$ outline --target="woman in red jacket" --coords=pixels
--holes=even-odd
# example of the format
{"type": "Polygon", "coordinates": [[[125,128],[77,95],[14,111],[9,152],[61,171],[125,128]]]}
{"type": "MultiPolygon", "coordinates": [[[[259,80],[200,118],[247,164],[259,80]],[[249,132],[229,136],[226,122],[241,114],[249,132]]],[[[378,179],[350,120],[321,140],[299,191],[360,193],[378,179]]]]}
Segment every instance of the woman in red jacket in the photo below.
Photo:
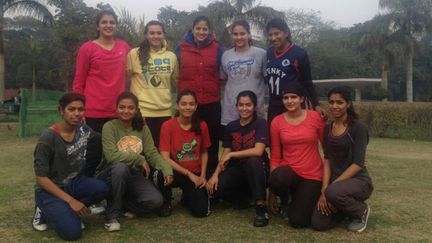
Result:
{"type": "Polygon", "coordinates": [[[126,76],[126,59],[129,49],[129,45],[125,42],[115,38],[115,34],[117,22],[117,18],[114,12],[105,10],[100,12],[96,19],[96,27],[98,31],[98,35],[97,39],[88,41],[80,47],[77,58],[75,77],[73,83],[73,91],[83,94],[86,98],[86,112],[85,117],[87,125],[91,127],[94,131],[101,133],[104,123],[116,117],[116,98],[125,90],[126,76]]]}
{"type": "Polygon", "coordinates": [[[193,22],[193,27],[185,36],[175,50],[179,63],[179,76],[177,92],[181,92],[182,90],[189,89],[195,92],[198,100],[198,107],[196,113],[199,118],[207,123],[210,132],[211,146],[208,151],[209,157],[207,175],[212,175],[218,163],[219,131],[221,116],[220,93],[220,86],[219,71],[222,53],[222,49],[211,32],[211,25],[209,19],[204,16],[197,16],[193,22]]]}

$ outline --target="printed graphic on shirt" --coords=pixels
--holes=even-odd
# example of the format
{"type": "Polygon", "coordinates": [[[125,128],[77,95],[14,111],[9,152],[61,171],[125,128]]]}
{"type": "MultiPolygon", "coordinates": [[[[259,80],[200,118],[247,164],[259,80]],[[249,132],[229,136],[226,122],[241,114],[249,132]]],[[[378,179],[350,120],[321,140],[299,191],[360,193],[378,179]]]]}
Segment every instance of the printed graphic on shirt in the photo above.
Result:
{"type": "MultiPolygon", "coordinates": [[[[299,67],[298,60],[290,61],[288,58],[283,60],[280,65],[284,68],[282,70],[280,66],[275,65],[275,67],[270,67],[266,68],[267,78],[269,87],[270,95],[275,95],[277,96],[282,95],[283,84],[288,82],[286,81],[296,81],[298,78],[298,69],[299,67]],[[291,76],[286,76],[288,72],[291,76]]],[[[269,60],[268,62],[268,66],[271,66],[269,60]]]]}
{"type": "Polygon", "coordinates": [[[251,74],[252,66],[254,64],[255,60],[251,58],[247,59],[240,59],[232,61],[227,62],[227,70],[232,78],[233,82],[239,81],[240,83],[242,79],[248,79],[251,74]]]}
{"type": "Polygon", "coordinates": [[[137,154],[141,154],[143,150],[142,140],[136,136],[126,136],[122,138],[117,142],[117,148],[119,151],[126,152],[132,152],[137,154]]]}
{"type": "Polygon", "coordinates": [[[167,89],[166,84],[163,83],[162,80],[159,75],[166,74],[170,74],[172,73],[172,69],[171,62],[169,58],[157,58],[153,60],[151,59],[149,60],[150,64],[148,65],[142,66],[142,71],[146,81],[147,85],[151,85],[154,88],[162,88],[167,89]]]}
{"type": "Polygon", "coordinates": [[[239,132],[235,132],[231,133],[231,135],[233,139],[232,143],[232,147],[234,151],[238,151],[246,149],[253,148],[255,145],[255,135],[256,131],[254,130],[252,130],[248,133],[243,135],[239,132]]]}
{"type": "Polygon", "coordinates": [[[177,152],[176,155],[177,160],[180,162],[194,161],[199,159],[199,156],[196,149],[198,142],[194,139],[190,142],[183,143],[181,151],[177,152]]]}

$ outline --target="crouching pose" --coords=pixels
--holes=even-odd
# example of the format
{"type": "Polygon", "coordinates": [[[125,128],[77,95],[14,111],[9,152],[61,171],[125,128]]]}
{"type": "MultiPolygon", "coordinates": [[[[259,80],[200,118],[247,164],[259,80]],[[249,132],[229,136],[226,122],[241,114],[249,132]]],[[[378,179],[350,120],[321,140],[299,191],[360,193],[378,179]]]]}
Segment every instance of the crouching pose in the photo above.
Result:
{"type": "Polygon", "coordinates": [[[298,228],[310,226],[311,216],[314,208],[320,195],[322,183],[322,160],[318,148],[319,141],[322,141],[322,136],[325,123],[320,117],[319,113],[315,111],[302,109],[301,104],[304,100],[304,91],[300,84],[293,82],[285,86],[282,98],[286,111],[280,115],[276,116],[271,124],[270,136],[271,138],[271,172],[269,180],[270,193],[269,198],[269,207],[273,212],[277,211],[274,194],[280,197],[282,202],[281,213],[291,226],[298,228]]]}
{"type": "Polygon", "coordinates": [[[161,216],[169,216],[171,212],[172,187],[179,187],[183,190],[182,201],[183,205],[189,209],[193,216],[198,217],[204,217],[208,215],[209,211],[209,203],[207,191],[205,190],[206,180],[206,171],[208,159],[208,148],[211,146],[208,128],[205,122],[198,119],[195,113],[198,105],[195,94],[192,90],[185,89],[178,94],[177,99],[177,116],[163,123],[161,129],[161,133],[159,150],[164,158],[171,166],[174,170],[174,180],[172,184],[161,188],[165,198],[165,202],[161,210],[161,216]]]}
{"type": "Polygon", "coordinates": [[[35,196],[36,200],[35,214],[33,220],[33,229],[40,231],[44,231],[49,227],[55,230],[60,237],[65,240],[76,240],[81,237],[84,226],[81,221],[81,216],[90,212],[88,205],[99,202],[107,196],[109,188],[103,181],[88,177],[82,174],[86,163],[86,156],[88,144],[95,134],[87,125],[82,124],[84,112],[85,100],[83,95],[76,93],[67,93],[60,98],[59,103],[59,110],[62,116],[62,120],[58,123],[43,131],[34,152],[34,168],[36,176],[35,196]]]}
{"type": "Polygon", "coordinates": [[[346,87],[336,87],[329,91],[328,96],[330,113],[333,117],[333,122],[326,126],[324,133],[324,157],[325,164],[323,176],[323,187],[320,198],[314,211],[312,219],[312,227],[318,230],[326,230],[333,227],[348,215],[352,220],[348,227],[349,231],[361,232],[366,228],[370,209],[364,200],[369,198],[373,190],[372,181],[365,166],[365,157],[368,140],[368,134],[367,127],[362,123],[358,121],[358,115],[355,113],[350,93],[350,89],[346,87]]]}
{"type": "Polygon", "coordinates": [[[141,214],[156,210],[160,208],[163,202],[163,197],[151,180],[147,179],[150,173],[149,163],[155,169],[162,172],[165,184],[170,184],[172,181],[172,169],[159,154],[154,144],[149,128],[145,125],[138,107],[138,100],[136,96],[129,92],[123,92],[117,99],[117,119],[108,122],[103,126],[102,133],[103,157],[102,161],[97,170],[97,178],[103,179],[110,187],[110,193],[107,199],[106,218],[105,227],[107,231],[116,231],[120,230],[120,226],[119,219],[122,214],[131,217],[136,214],[141,214]]]}
{"type": "Polygon", "coordinates": [[[268,217],[267,208],[264,203],[266,198],[266,182],[268,174],[268,157],[265,149],[268,144],[268,134],[266,121],[256,115],[257,103],[257,96],[251,91],[241,91],[237,97],[237,109],[240,119],[234,121],[229,123],[226,128],[223,140],[224,151],[217,168],[213,175],[209,180],[207,184],[207,189],[209,193],[229,201],[233,202],[235,206],[243,207],[251,200],[255,201],[256,209],[256,216],[253,223],[254,226],[259,227],[268,225],[268,217]]]}

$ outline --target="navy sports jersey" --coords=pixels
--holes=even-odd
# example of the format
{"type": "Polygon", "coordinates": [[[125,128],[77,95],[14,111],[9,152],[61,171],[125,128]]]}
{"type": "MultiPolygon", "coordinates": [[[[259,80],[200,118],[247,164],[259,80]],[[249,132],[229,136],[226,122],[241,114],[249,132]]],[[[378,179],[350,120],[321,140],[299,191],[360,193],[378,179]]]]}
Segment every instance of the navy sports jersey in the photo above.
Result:
{"type": "Polygon", "coordinates": [[[301,83],[305,90],[305,94],[311,101],[314,106],[318,105],[315,92],[312,84],[309,59],[306,51],[302,48],[294,44],[292,44],[283,52],[277,55],[273,46],[267,50],[267,58],[266,75],[265,80],[269,87],[270,103],[275,103],[280,104],[282,99],[282,92],[288,83],[297,81],[301,83]]]}

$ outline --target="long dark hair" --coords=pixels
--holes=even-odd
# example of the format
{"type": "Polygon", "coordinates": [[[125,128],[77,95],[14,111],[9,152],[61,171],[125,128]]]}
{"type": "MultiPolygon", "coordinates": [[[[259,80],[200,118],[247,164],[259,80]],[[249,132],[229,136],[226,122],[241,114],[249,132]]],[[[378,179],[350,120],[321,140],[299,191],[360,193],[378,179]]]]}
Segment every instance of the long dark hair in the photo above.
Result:
{"type": "Polygon", "coordinates": [[[236,101],[236,106],[237,106],[241,97],[248,97],[250,99],[254,106],[254,115],[256,114],[257,100],[257,96],[253,91],[249,90],[243,90],[245,91],[241,91],[237,96],[236,101]]]}
{"type": "MultiPolygon", "coordinates": [[[[192,116],[192,122],[191,120],[192,125],[190,131],[195,133],[195,134],[199,135],[201,134],[201,130],[200,121],[196,114],[196,112],[194,112],[194,114],[192,116]]],[[[197,103],[196,93],[189,89],[185,89],[178,93],[177,96],[176,102],[177,104],[178,105],[182,97],[185,96],[189,95],[193,97],[196,103],[197,103]]],[[[177,111],[175,115],[177,117],[179,116],[179,112],[177,111]]]]}
{"type": "Polygon", "coordinates": [[[118,106],[119,102],[122,100],[127,99],[131,99],[136,107],[137,108],[137,112],[135,115],[135,116],[132,121],[132,129],[138,131],[142,131],[144,126],[145,125],[144,120],[140,111],[139,106],[138,98],[132,93],[128,91],[125,91],[119,95],[116,102],[116,106],[118,106]]]}
{"type": "MultiPolygon", "coordinates": [[[[147,39],[147,37],[145,37],[143,41],[140,43],[138,51],[139,53],[139,58],[141,62],[141,65],[145,66],[149,65],[150,51],[150,45],[147,39]]],[[[161,26],[163,33],[166,34],[165,28],[163,24],[163,23],[160,22],[155,20],[151,20],[153,21],[150,21],[145,25],[144,34],[147,35],[149,27],[154,25],[158,25],[161,26]]]]}
{"type": "Polygon", "coordinates": [[[266,34],[268,33],[271,28],[275,28],[287,33],[287,40],[290,42],[292,42],[291,32],[287,24],[284,19],[278,18],[273,18],[275,19],[271,19],[267,24],[265,28],[266,34]]]}
{"type": "Polygon", "coordinates": [[[355,111],[351,96],[351,90],[349,87],[343,86],[340,86],[332,88],[327,94],[328,100],[332,94],[338,94],[350,105],[347,109],[347,119],[346,124],[351,125],[356,122],[359,118],[359,116],[355,111]]]}
{"type": "MultiPolygon", "coordinates": [[[[244,28],[249,35],[251,34],[250,30],[250,26],[248,22],[245,20],[238,20],[236,21],[232,24],[230,29],[232,34],[232,31],[233,33],[235,27],[238,26],[240,26],[244,28]]],[[[250,46],[252,46],[253,42],[251,36],[250,36],[248,40],[249,47],[250,46]]]]}

